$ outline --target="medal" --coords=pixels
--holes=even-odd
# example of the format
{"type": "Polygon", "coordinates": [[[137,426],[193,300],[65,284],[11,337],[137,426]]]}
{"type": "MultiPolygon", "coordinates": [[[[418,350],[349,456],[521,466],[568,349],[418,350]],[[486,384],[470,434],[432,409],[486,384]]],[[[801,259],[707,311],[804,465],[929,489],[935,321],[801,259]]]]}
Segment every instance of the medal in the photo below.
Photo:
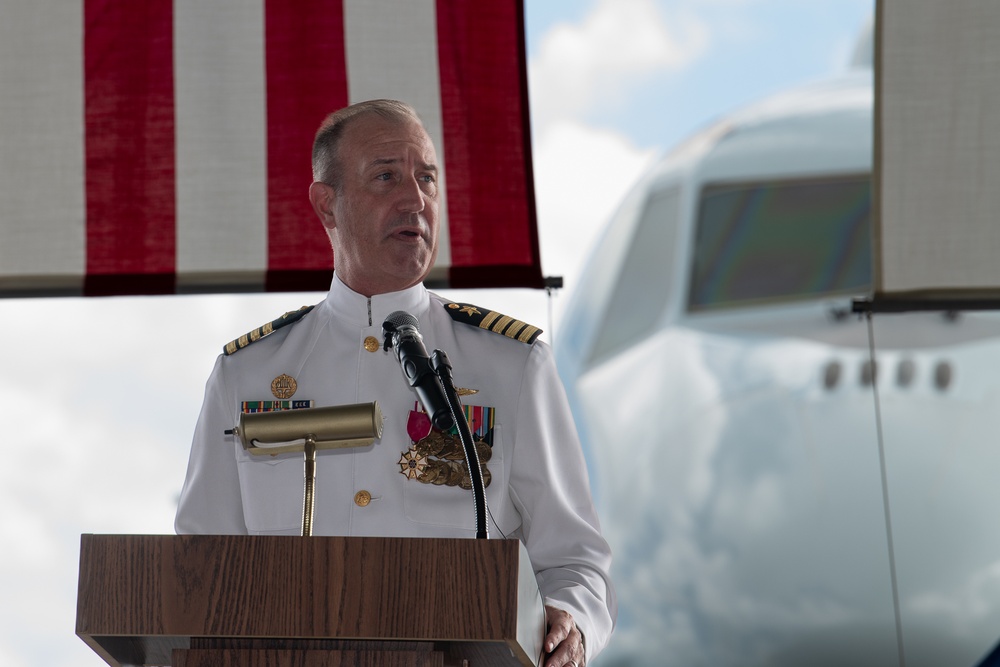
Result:
{"type": "Polygon", "coordinates": [[[271,390],[276,399],[288,399],[292,397],[297,390],[297,383],[295,379],[286,374],[282,374],[274,379],[271,384],[271,390]]]}
{"type": "Polygon", "coordinates": [[[424,472],[427,466],[426,458],[419,455],[412,449],[401,455],[399,462],[402,474],[409,479],[414,479],[424,472]]]}
{"type": "MultiPolygon", "coordinates": [[[[402,453],[398,463],[401,472],[407,479],[439,486],[458,486],[469,491],[472,486],[463,446],[456,427],[446,432],[432,427],[429,416],[424,412],[415,409],[410,411],[407,423],[407,432],[411,439],[412,444],[409,450],[402,453]]],[[[492,476],[486,464],[491,459],[495,421],[495,408],[483,406],[462,406],[471,431],[482,471],[484,486],[489,486],[492,476]]]]}

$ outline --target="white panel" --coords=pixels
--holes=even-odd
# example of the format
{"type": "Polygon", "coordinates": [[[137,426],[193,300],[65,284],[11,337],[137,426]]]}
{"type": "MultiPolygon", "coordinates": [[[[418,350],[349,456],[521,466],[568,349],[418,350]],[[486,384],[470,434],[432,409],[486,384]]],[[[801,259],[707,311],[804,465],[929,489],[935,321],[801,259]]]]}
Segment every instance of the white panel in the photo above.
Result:
{"type": "Polygon", "coordinates": [[[880,182],[880,221],[881,279],[875,287],[883,291],[1000,289],[1000,75],[1000,3],[995,0],[882,0],[879,26],[881,51],[878,96],[876,184],[880,182]]]}
{"type": "Polygon", "coordinates": [[[0,7],[0,291],[21,290],[30,279],[33,287],[46,286],[54,290],[79,289],[85,268],[83,57],[82,2],[64,2],[57,0],[5,0],[0,7]]]}
{"type": "Polygon", "coordinates": [[[263,0],[175,0],[174,25],[177,158],[177,268],[179,284],[261,281],[267,265],[267,193],[265,69],[263,0]]]}
{"type": "Polygon", "coordinates": [[[451,265],[448,226],[446,186],[446,168],[444,156],[436,23],[436,0],[408,0],[404,2],[388,2],[384,0],[344,0],[345,41],[350,103],[379,98],[397,99],[408,103],[416,109],[437,150],[439,164],[440,202],[440,226],[439,249],[436,266],[441,267],[451,265]]]}

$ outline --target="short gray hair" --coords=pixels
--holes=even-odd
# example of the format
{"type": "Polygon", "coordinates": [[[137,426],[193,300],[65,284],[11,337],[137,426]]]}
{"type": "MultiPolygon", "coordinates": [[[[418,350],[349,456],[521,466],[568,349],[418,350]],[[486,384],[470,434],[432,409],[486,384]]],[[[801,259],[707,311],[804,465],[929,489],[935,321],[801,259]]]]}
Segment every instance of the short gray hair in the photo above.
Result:
{"type": "Polygon", "coordinates": [[[377,99],[357,103],[341,109],[330,114],[324,119],[316,133],[312,153],[313,180],[330,184],[339,191],[341,187],[341,166],[339,162],[338,147],[346,128],[353,120],[366,115],[375,114],[387,120],[401,123],[414,121],[422,123],[413,107],[403,102],[389,99],[377,99]]]}

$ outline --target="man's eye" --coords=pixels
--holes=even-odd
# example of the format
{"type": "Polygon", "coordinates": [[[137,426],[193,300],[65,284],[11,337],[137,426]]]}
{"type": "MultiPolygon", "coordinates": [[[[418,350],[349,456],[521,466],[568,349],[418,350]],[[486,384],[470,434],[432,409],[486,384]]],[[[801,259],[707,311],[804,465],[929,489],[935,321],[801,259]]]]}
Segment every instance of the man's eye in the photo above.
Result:
{"type": "Polygon", "coordinates": [[[387,181],[391,179],[393,175],[389,172],[385,172],[377,175],[375,176],[376,180],[387,181]]]}
{"type": "Polygon", "coordinates": [[[421,180],[428,183],[435,183],[436,179],[434,175],[430,174],[427,174],[420,177],[421,180]]]}

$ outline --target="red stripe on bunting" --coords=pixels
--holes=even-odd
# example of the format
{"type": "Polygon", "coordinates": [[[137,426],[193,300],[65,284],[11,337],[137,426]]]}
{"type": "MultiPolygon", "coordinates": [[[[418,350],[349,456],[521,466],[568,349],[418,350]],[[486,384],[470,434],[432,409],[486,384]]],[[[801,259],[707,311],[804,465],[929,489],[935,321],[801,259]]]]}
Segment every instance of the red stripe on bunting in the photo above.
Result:
{"type": "Polygon", "coordinates": [[[311,148],[316,129],[327,114],[348,104],[348,92],[342,3],[325,0],[267,0],[266,10],[267,133],[268,169],[268,271],[266,286],[267,291],[327,289],[332,269],[332,255],[328,239],[308,200],[308,187],[311,182],[311,148]]]}
{"type": "Polygon", "coordinates": [[[84,10],[85,136],[86,188],[86,294],[145,294],[174,292],[175,252],[175,141],[174,120],[172,0],[146,0],[142,2],[122,2],[118,0],[86,0],[84,10]]]}
{"type": "Polygon", "coordinates": [[[520,0],[468,3],[437,0],[437,26],[445,160],[447,167],[448,208],[451,255],[450,284],[455,287],[506,286],[542,287],[535,209],[528,120],[523,8],[520,0]]]}

